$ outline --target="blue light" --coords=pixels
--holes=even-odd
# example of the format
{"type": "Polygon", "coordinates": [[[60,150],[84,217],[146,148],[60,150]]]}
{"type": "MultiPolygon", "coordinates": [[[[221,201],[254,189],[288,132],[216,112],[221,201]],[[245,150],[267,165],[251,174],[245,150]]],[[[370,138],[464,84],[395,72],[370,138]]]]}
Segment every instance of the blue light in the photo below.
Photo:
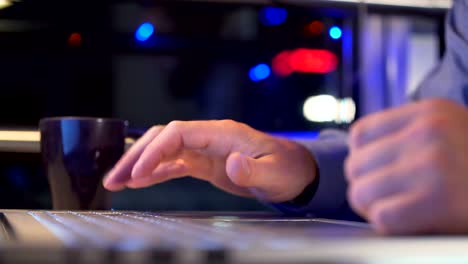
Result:
{"type": "Polygon", "coordinates": [[[287,138],[291,140],[314,140],[318,138],[320,133],[321,132],[313,131],[283,131],[281,132],[269,132],[269,134],[270,134],[277,137],[282,137],[287,138]]]}
{"type": "Polygon", "coordinates": [[[263,8],[260,14],[260,19],[263,24],[267,26],[275,26],[283,24],[286,21],[288,14],[285,8],[269,7],[265,7],[267,8],[263,8]]]}
{"type": "Polygon", "coordinates": [[[143,42],[149,39],[154,33],[154,27],[151,23],[147,22],[140,25],[135,33],[135,38],[139,41],[143,42]]]}
{"type": "Polygon", "coordinates": [[[249,72],[249,76],[252,81],[257,82],[265,79],[269,77],[271,73],[270,67],[268,65],[264,64],[259,64],[251,69],[249,72]]]}
{"type": "Polygon", "coordinates": [[[336,40],[341,38],[342,36],[342,30],[338,27],[336,26],[334,26],[330,28],[329,33],[329,34],[331,38],[336,40]]]}

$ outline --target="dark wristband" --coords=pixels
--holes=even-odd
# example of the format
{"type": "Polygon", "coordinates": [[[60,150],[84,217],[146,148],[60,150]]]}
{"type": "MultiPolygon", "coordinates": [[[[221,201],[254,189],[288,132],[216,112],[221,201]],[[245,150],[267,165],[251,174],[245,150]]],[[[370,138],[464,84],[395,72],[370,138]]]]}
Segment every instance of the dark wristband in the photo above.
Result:
{"type": "Polygon", "coordinates": [[[301,207],[307,205],[313,198],[318,190],[319,182],[320,176],[319,178],[318,172],[316,176],[316,177],[312,183],[306,186],[302,193],[291,201],[286,202],[286,204],[294,206],[301,207]]]}

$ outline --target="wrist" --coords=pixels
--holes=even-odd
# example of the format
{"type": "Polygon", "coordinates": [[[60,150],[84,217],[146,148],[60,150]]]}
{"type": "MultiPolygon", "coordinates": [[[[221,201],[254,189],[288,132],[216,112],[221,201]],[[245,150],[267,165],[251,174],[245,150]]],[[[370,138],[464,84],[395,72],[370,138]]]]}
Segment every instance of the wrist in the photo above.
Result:
{"type": "Polygon", "coordinates": [[[308,185],[304,188],[304,189],[298,196],[291,200],[287,202],[289,205],[301,207],[306,205],[312,200],[316,193],[319,185],[319,181],[320,179],[319,175],[316,175],[315,179],[308,185]]]}
{"type": "Polygon", "coordinates": [[[302,145],[296,142],[295,142],[302,152],[302,156],[303,158],[302,163],[306,166],[305,173],[305,178],[303,181],[303,187],[301,191],[291,199],[283,203],[284,204],[289,206],[298,207],[302,207],[307,205],[313,198],[317,192],[320,180],[317,163],[314,157],[311,152],[302,145]]]}

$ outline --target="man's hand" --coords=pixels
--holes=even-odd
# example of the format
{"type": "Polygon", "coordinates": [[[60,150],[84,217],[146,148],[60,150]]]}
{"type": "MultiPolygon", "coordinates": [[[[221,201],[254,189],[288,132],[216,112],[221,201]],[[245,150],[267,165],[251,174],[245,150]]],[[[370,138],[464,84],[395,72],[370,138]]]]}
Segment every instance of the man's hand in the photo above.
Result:
{"type": "Polygon", "coordinates": [[[189,122],[175,121],[170,123],[166,126],[156,126],[152,128],[140,139],[125,154],[104,180],[104,186],[108,189],[114,191],[120,190],[126,187],[133,188],[141,188],[173,179],[189,175],[199,179],[205,180],[226,191],[235,194],[248,197],[254,197],[273,202],[284,202],[295,198],[302,192],[304,188],[314,180],[316,171],[316,164],[310,153],[303,147],[293,142],[271,136],[253,129],[244,124],[229,120],[221,121],[193,121],[189,122]]]}
{"type": "Polygon", "coordinates": [[[451,233],[468,232],[468,111],[464,107],[450,101],[440,100],[423,101],[369,116],[359,121],[352,127],[349,139],[350,153],[345,165],[346,175],[350,185],[347,197],[355,211],[370,221],[378,231],[384,234],[451,233]]]}

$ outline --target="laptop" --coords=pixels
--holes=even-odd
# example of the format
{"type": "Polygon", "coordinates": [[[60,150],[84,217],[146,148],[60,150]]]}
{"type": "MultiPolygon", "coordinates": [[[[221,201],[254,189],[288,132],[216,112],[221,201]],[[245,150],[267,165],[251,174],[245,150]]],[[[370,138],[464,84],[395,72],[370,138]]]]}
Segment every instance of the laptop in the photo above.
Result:
{"type": "Polygon", "coordinates": [[[0,216],[2,227],[0,253],[0,262],[5,263],[390,263],[389,261],[416,263],[421,260],[468,260],[468,240],[464,237],[411,237],[385,238],[374,233],[369,225],[363,223],[312,218],[289,218],[268,213],[237,213],[221,212],[213,213],[191,212],[186,213],[117,211],[42,211],[2,210],[0,216]]]}

